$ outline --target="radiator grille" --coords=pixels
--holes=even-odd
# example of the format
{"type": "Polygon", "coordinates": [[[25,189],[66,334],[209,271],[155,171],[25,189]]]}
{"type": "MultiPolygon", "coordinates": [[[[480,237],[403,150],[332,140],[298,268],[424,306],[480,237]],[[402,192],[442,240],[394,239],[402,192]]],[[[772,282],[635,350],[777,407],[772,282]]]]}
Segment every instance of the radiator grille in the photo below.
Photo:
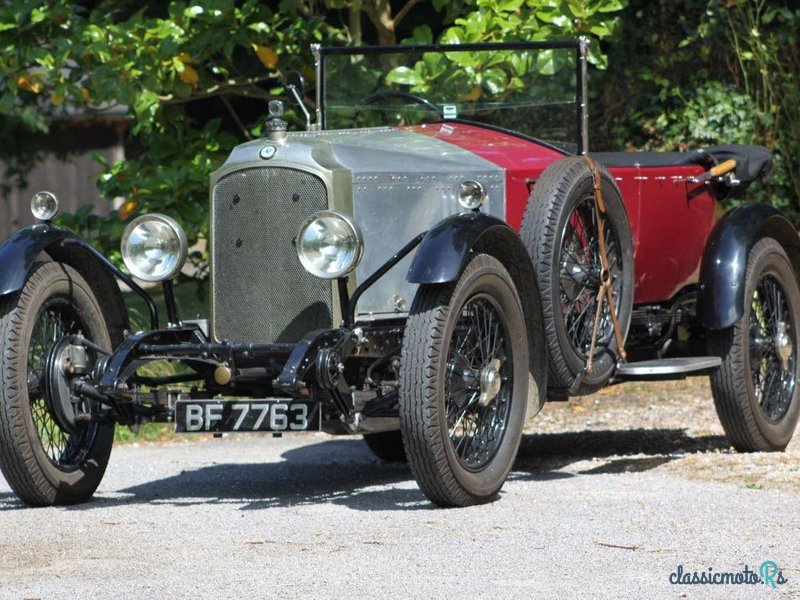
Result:
{"type": "Polygon", "coordinates": [[[212,265],[214,333],[217,340],[250,343],[295,342],[312,329],[332,327],[332,290],[330,282],[312,276],[301,266],[292,243],[302,222],[314,213],[327,208],[327,193],[323,181],[314,175],[295,169],[270,167],[247,169],[233,173],[221,179],[214,188],[212,196],[213,238],[213,260],[212,265]]]}

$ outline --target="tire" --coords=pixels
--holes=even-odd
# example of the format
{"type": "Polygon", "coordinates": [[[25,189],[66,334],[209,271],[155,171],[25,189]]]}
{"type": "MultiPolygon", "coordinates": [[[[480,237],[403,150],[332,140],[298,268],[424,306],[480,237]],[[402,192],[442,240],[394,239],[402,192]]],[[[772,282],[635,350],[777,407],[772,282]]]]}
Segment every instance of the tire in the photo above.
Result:
{"type": "Polygon", "coordinates": [[[12,489],[24,503],[34,506],[68,505],[83,502],[91,497],[102,479],[110,454],[113,441],[114,425],[94,422],[80,425],[72,435],[61,428],[48,408],[43,391],[43,364],[49,350],[60,335],[79,331],[102,347],[110,348],[109,334],[101,310],[86,281],[71,267],[55,262],[40,262],[35,265],[20,293],[0,300],[0,349],[3,358],[0,388],[0,469],[12,489]]]}
{"type": "Polygon", "coordinates": [[[510,275],[498,260],[485,254],[477,254],[469,261],[457,283],[419,286],[405,329],[400,376],[400,416],[402,437],[411,470],[420,488],[430,501],[443,507],[464,506],[488,502],[496,496],[506,479],[515,459],[520,442],[526,407],[528,376],[528,339],[521,302],[510,275]],[[483,328],[492,333],[484,336],[483,328]]]}
{"type": "MultiPolygon", "coordinates": [[[[595,221],[593,180],[591,171],[583,157],[567,157],[548,166],[537,181],[526,206],[521,229],[521,237],[533,262],[541,297],[549,355],[548,397],[562,400],[568,395],[593,393],[606,384],[613,372],[617,361],[618,349],[612,323],[606,307],[602,314],[593,363],[592,373],[584,373],[580,382],[575,381],[583,373],[589,351],[600,282],[600,267],[597,225],[595,221]]],[[[605,231],[616,310],[624,340],[627,335],[632,311],[634,278],[631,234],[627,214],[619,190],[606,169],[598,165],[606,208],[605,231]]]]}
{"type": "Polygon", "coordinates": [[[407,458],[405,452],[401,432],[397,430],[393,431],[364,434],[363,438],[366,444],[373,454],[380,459],[389,462],[407,462],[407,458]]]}
{"type": "Polygon", "coordinates": [[[800,367],[798,356],[798,328],[800,324],[800,291],[794,270],[781,245],[773,239],[765,238],[756,243],[749,254],[745,278],[745,308],[743,316],[734,326],[721,330],[708,332],[709,351],[723,358],[723,364],[709,376],[717,413],[728,438],[736,450],[744,452],[761,451],[783,451],[790,441],[800,415],[800,391],[797,384],[800,367]],[[782,359],[781,350],[786,352],[782,359]]]}

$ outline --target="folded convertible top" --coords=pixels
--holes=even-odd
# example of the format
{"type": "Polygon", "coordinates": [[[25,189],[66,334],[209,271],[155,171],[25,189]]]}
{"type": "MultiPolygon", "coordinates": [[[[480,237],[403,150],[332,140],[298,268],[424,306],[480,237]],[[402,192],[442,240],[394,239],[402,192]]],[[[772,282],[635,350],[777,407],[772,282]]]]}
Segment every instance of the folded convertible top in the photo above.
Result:
{"type": "Polygon", "coordinates": [[[762,146],[736,145],[726,145],[694,150],[686,152],[610,152],[592,153],[593,158],[608,167],[666,167],[693,164],[700,165],[708,169],[729,159],[734,159],[737,164],[735,173],[743,188],[766,173],[772,165],[771,152],[762,146]]]}

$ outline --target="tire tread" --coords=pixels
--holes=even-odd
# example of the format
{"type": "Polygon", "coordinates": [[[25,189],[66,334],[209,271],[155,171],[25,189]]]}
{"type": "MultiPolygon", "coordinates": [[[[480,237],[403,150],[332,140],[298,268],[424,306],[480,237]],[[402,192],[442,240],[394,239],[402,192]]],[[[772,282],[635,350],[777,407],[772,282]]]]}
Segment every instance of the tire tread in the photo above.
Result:
{"type": "MultiPolygon", "coordinates": [[[[569,157],[550,164],[538,179],[526,205],[520,233],[523,242],[532,260],[539,285],[549,357],[548,366],[548,387],[551,396],[563,398],[576,380],[577,375],[570,367],[560,346],[557,330],[557,316],[561,309],[552,287],[560,285],[558,281],[553,281],[553,261],[557,260],[560,247],[559,221],[572,189],[589,172],[586,161],[581,157],[569,157]]],[[[589,394],[605,386],[605,380],[593,384],[583,383],[578,393],[589,394]]],[[[605,184],[615,187],[614,180],[603,165],[598,164],[598,170],[605,184]]],[[[626,236],[630,240],[630,231],[626,216],[622,231],[617,232],[620,237],[626,236]]],[[[627,324],[623,314],[620,323],[623,329],[627,332],[627,324]]],[[[607,203],[611,199],[604,187],[607,203]]]]}
{"type": "MultiPolygon", "coordinates": [[[[749,345],[749,332],[746,327],[747,319],[743,316],[736,324],[725,329],[708,332],[708,347],[711,354],[719,356],[723,359],[722,365],[709,376],[716,411],[725,432],[732,446],[739,452],[772,451],[784,450],[786,444],[776,444],[770,441],[759,428],[755,414],[751,404],[750,391],[747,378],[750,372],[745,350],[749,345]]],[[[755,244],[749,253],[745,279],[745,290],[749,289],[749,283],[753,277],[758,275],[753,272],[757,261],[762,255],[774,253],[780,256],[789,264],[785,252],[777,241],[770,238],[764,238],[755,244]]],[[[792,402],[797,402],[798,390],[792,402]]],[[[749,304],[743,308],[749,311],[749,304]]]]}
{"type": "MultiPolygon", "coordinates": [[[[464,488],[454,475],[449,463],[445,444],[449,443],[438,423],[438,413],[433,400],[438,392],[441,376],[438,366],[440,356],[448,350],[444,346],[445,332],[450,314],[450,301],[457,289],[458,283],[421,285],[416,295],[406,325],[403,344],[400,376],[401,386],[401,429],[405,450],[412,473],[426,497],[437,505],[447,507],[472,505],[489,501],[496,493],[486,496],[476,495],[464,488]]],[[[501,263],[491,256],[479,254],[471,259],[464,271],[462,278],[475,270],[485,268],[500,269],[511,280],[501,263]]]]}
{"type": "MultiPolygon", "coordinates": [[[[37,299],[35,293],[55,277],[66,275],[72,285],[80,286],[91,297],[90,287],[77,272],[65,265],[49,261],[36,262],[22,290],[0,299],[0,347],[2,351],[2,362],[0,380],[0,469],[12,490],[26,504],[33,506],[51,506],[57,504],[73,504],[88,500],[97,486],[105,468],[104,463],[99,470],[96,483],[79,490],[64,489],[50,481],[39,464],[32,443],[38,443],[30,437],[24,412],[30,410],[30,405],[21,398],[20,382],[22,378],[17,369],[20,359],[19,349],[23,344],[19,333],[26,328],[26,318],[30,318],[28,309],[37,299]]],[[[112,427],[111,439],[96,440],[95,444],[108,443],[108,448],[101,449],[99,453],[107,463],[113,432],[112,427]]],[[[102,320],[102,313],[95,299],[95,309],[102,320]]]]}

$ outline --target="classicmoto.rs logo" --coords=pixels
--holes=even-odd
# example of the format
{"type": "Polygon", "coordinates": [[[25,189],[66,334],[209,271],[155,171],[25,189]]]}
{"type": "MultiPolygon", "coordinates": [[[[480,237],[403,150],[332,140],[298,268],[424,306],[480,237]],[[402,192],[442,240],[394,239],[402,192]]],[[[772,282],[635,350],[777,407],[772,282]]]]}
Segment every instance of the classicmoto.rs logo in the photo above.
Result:
{"type": "Polygon", "coordinates": [[[741,571],[735,572],[714,571],[712,567],[702,571],[685,571],[683,565],[678,565],[677,570],[669,575],[669,583],[676,585],[765,585],[773,589],[788,582],[776,562],[768,560],[761,563],[757,570],[745,565],[741,571]]]}

